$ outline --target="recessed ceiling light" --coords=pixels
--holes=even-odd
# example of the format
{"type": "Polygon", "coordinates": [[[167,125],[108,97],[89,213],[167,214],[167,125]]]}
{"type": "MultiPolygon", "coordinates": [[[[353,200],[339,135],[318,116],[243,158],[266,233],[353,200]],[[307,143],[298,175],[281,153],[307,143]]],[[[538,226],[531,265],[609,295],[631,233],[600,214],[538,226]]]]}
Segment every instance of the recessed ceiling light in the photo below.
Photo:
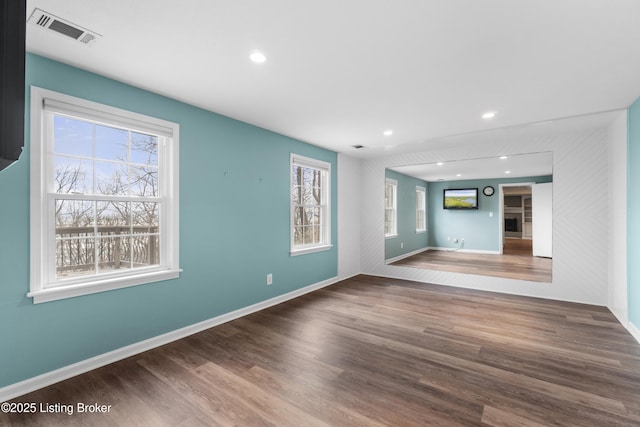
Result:
{"type": "Polygon", "coordinates": [[[490,111],[489,112],[485,112],[482,116],[483,119],[491,119],[495,117],[496,113],[497,112],[490,111]]]}
{"type": "Polygon", "coordinates": [[[382,133],[386,136],[391,136],[393,134],[393,130],[389,129],[387,130],[386,130],[382,133]]]}
{"type": "Polygon", "coordinates": [[[500,159],[503,160],[507,159],[509,157],[502,155],[504,156],[500,156],[500,159]]]}
{"type": "Polygon", "coordinates": [[[254,51],[250,56],[251,61],[255,63],[263,63],[266,61],[266,57],[262,52],[258,51],[254,51]]]}
{"type": "Polygon", "coordinates": [[[458,177],[462,176],[462,174],[456,174],[456,177],[458,177]]]}
{"type": "Polygon", "coordinates": [[[437,164],[438,166],[442,166],[443,164],[443,162],[438,162],[437,164]]]}
{"type": "Polygon", "coordinates": [[[511,172],[512,171],[509,170],[505,171],[505,174],[510,174],[511,172]]]}

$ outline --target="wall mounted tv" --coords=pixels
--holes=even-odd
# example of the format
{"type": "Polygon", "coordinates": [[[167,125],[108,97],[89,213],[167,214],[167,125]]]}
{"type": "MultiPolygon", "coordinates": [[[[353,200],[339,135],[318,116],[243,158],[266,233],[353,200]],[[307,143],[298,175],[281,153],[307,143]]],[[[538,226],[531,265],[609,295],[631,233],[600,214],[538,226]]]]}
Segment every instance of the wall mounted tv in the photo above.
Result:
{"type": "Polygon", "coordinates": [[[464,189],[443,189],[443,209],[458,209],[462,210],[467,209],[478,209],[478,188],[468,188],[464,189]]]}

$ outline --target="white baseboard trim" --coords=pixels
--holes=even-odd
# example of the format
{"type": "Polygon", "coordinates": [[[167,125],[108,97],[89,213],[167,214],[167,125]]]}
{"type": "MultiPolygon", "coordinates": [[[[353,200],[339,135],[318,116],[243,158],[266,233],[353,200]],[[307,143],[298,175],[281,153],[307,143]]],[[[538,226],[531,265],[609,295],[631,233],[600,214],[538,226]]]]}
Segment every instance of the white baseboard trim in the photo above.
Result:
{"type": "Polygon", "coordinates": [[[500,251],[480,250],[466,249],[462,249],[443,247],[429,247],[428,250],[433,250],[454,252],[467,253],[488,254],[500,254],[500,251]]]}
{"type": "Polygon", "coordinates": [[[627,322],[627,329],[632,335],[635,338],[638,343],[640,343],[640,329],[633,324],[631,321],[627,322]]]}
{"type": "Polygon", "coordinates": [[[247,315],[254,313],[331,285],[343,280],[334,277],[252,305],[185,327],[142,341],[99,355],[11,385],[0,388],[0,402],[4,402],[67,379],[152,349],[247,315]]]}
{"type": "Polygon", "coordinates": [[[390,264],[420,253],[425,251],[429,249],[430,248],[421,248],[416,250],[415,250],[405,254],[392,258],[385,260],[385,264],[390,264]]]}
{"type": "Polygon", "coordinates": [[[350,279],[359,275],[363,274],[364,273],[359,272],[357,273],[356,273],[344,276],[345,277],[340,277],[340,275],[337,279],[337,281],[343,281],[349,279],[350,279]]]}
{"type": "Polygon", "coordinates": [[[628,318],[626,311],[616,309],[615,307],[607,305],[607,309],[613,314],[620,323],[622,325],[626,328],[629,323],[628,318]]]}

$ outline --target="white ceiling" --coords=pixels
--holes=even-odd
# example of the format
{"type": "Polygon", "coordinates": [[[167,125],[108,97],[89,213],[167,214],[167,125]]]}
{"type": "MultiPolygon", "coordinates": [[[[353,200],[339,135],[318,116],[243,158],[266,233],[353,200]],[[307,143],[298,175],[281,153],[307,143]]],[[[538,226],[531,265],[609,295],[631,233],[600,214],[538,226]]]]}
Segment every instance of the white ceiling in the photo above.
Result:
{"type": "MultiPolygon", "coordinates": [[[[82,0],[28,0],[27,16],[37,7],[102,35],[91,48],[53,32],[27,25],[27,50],[317,145],[358,156],[384,155],[387,151],[423,148],[435,143],[456,143],[456,138],[475,136],[497,127],[520,135],[541,130],[521,125],[626,108],[640,95],[640,6],[639,0],[347,0],[300,1],[284,0],[82,0]],[[250,62],[249,54],[260,49],[268,59],[263,65],[250,62]],[[493,120],[483,120],[480,115],[489,110],[498,112],[493,120]],[[385,129],[393,129],[393,136],[383,136],[385,129]],[[359,151],[351,147],[356,143],[366,146],[359,151]]],[[[555,126],[575,126],[564,120],[555,126]]],[[[587,126],[594,126],[591,120],[581,120],[587,126]]]]}
{"type": "Polygon", "coordinates": [[[553,169],[553,159],[551,151],[510,156],[504,156],[507,158],[492,157],[412,165],[390,168],[395,171],[430,182],[441,181],[451,181],[477,179],[526,177],[552,175],[553,169]]]}

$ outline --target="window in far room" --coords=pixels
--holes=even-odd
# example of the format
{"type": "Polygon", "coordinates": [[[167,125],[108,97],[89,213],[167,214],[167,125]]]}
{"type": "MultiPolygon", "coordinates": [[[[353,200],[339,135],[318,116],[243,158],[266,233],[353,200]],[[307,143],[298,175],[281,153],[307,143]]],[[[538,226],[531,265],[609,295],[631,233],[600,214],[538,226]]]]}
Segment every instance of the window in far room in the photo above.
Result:
{"type": "Polygon", "coordinates": [[[385,222],[384,230],[386,238],[397,236],[397,181],[386,177],[385,188],[385,222]]]}
{"type": "Polygon", "coordinates": [[[416,186],[416,231],[417,233],[426,231],[426,188],[418,186],[416,186]]]}
{"type": "Polygon", "coordinates": [[[330,175],[331,167],[330,163],[297,155],[291,154],[290,170],[291,204],[291,235],[290,252],[292,256],[326,250],[332,247],[330,239],[331,234],[330,207],[330,175]]]}

